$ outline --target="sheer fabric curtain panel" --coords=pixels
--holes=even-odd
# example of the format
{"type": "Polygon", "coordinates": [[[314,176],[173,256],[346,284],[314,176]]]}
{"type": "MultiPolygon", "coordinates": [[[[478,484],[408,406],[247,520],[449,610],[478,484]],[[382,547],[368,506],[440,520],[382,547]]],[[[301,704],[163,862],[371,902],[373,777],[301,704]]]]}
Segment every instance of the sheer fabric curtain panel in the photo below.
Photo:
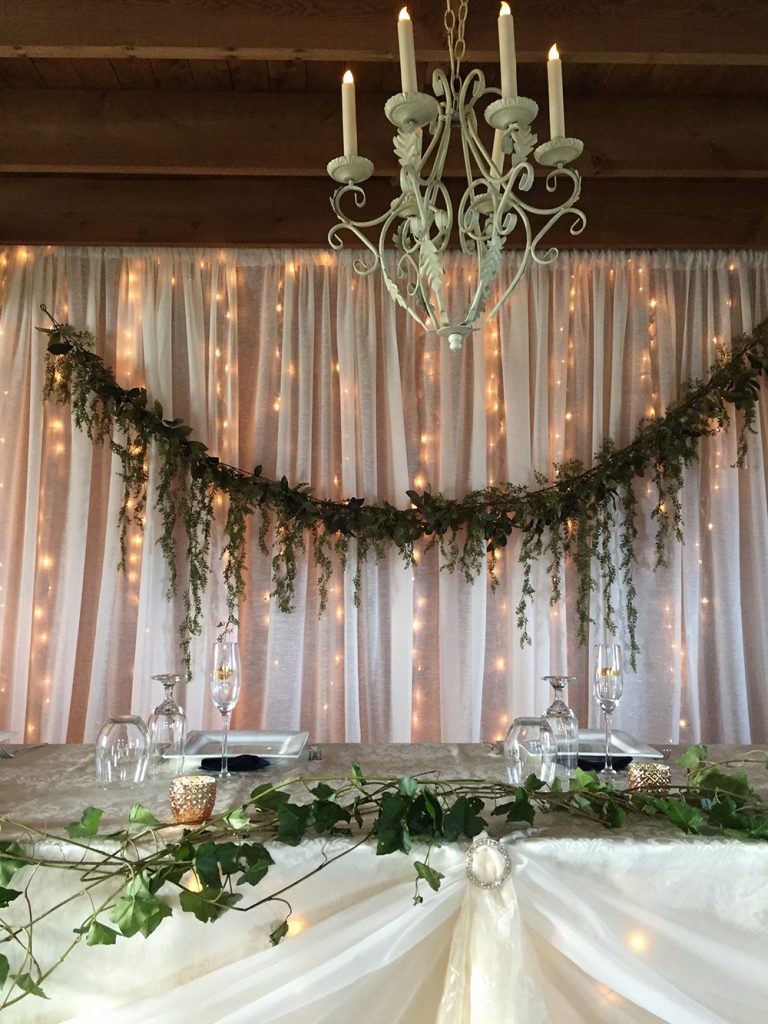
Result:
{"type": "MultiPolygon", "coordinates": [[[[148,713],[162,696],[150,676],[179,668],[178,628],[182,600],[165,601],[168,582],[150,497],[144,533],[130,534],[128,573],[116,573],[121,489],[108,447],[97,449],[73,427],[69,409],[41,402],[45,353],[40,302],[61,319],[95,332],[98,350],[124,386],[144,384],[168,417],[181,416],[221,460],[311,486],[316,495],[407,503],[406,488],[430,486],[453,497],[504,479],[526,484],[570,457],[588,461],[606,435],[625,445],[643,416],[659,416],[687,378],[704,376],[717,348],[768,316],[768,253],[565,253],[550,267],[536,267],[494,321],[456,353],[395,310],[377,274],[361,278],[353,270],[354,255],[310,251],[26,248],[0,248],[0,725],[29,742],[91,741],[109,713],[148,713]]],[[[589,695],[589,652],[576,645],[574,578],[567,571],[564,599],[551,608],[544,565],[537,566],[529,622],[533,644],[521,650],[514,609],[520,596],[519,540],[501,552],[498,590],[440,571],[437,553],[420,550],[414,571],[395,552],[360,567],[360,603],[354,601],[355,558],[332,579],[329,606],[322,617],[312,557],[300,561],[293,614],[281,614],[270,596],[270,562],[261,555],[251,532],[247,598],[240,610],[244,684],[234,728],[308,729],[314,741],[472,741],[502,738],[511,716],[542,712],[550,701],[542,675],[567,671],[577,676],[569,696],[582,724],[599,724],[589,695]]],[[[629,672],[615,726],[654,741],[768,741],[768,595],[768,411],[764,401],[746,469],[735,471],[735,437],[723,434],[704,441],[683,489],[686,542],[669,550],[669,568],[653,573],[654,539],[644,519],[636,547],[640,653],[637,672],[629,672]]],[[[206,687],[206,655],[225,606],[220,572],[214,564],[202,635],[193,644],[193,677],[185,701],[191,728],[217,725],[206,687]]],[[[460,302],[473,268],[458,255],[448,263],[447,291],[460,302]]],[[[651,488],[640,482],[637,493],[645,510],[653,506],[651,488]]],[[[220,525],[211,545],[216,558],[224,540],[220,525]]],[[[511,274],[516,257],[509,255],[501,279],[511,274]]]]}

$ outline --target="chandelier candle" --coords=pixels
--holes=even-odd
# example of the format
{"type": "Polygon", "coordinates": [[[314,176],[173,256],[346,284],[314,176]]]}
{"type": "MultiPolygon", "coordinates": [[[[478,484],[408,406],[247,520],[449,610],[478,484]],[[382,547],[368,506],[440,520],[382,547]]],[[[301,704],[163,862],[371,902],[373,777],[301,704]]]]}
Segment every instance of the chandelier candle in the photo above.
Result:
{"type": "Polygon", "coordinates": [[[498,29],[500,60],[501,94],[504,99],[516,98],[518,93],[517,82],[515,47],[514,36],[514,23],[509,4],[502,1],[498,21],[498,29]]]}
{"type": "Polygon", "coordinates": [[[355,86],[352,71],[346,70],[343,76],[341,89],[342,103],[343,152],[345,157],[354,157],[358,155],[357,146],[356,105],[355,86]]]}
{"type": "Polygon", "coordinates": [[[550,136],[552,140],[565,138],[562,67],[557,45],[553,44],[549,52],[547,67],[550,126],[550,136]]]}
{"type": "Polygon", "coordinates": [[[399,13],[398,24],[398,35],[401,78],[402,93],[414,93],[418,92],[413,32],[413,28],[407,7],[403,7],[399,13]]]}

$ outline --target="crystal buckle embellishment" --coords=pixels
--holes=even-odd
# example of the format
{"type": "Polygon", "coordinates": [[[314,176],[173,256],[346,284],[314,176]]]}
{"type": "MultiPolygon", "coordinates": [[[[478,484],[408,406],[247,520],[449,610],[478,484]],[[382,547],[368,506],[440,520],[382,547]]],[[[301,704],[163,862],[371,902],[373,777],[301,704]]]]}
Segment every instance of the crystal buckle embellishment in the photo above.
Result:
{"type": "Polygon", "coordinates": [[[497,841],[488,837],[474,839],[465,856],[465,866],[467,875],[471,882],[482,889],[500,889],[508,879],[512,870],[512,862],[504,846],[497,841]],[[482,860],[482,871],[478,870],[479,866],[475,862],[476,858],[482,860]],[[489,869],[495,870],[495,876],[489,869]]]}

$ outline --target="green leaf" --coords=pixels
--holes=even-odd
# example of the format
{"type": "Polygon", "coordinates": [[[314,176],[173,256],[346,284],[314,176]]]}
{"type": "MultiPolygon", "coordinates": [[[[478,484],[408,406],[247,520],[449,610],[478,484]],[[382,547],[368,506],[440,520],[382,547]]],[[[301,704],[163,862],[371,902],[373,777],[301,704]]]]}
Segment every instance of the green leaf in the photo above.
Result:
{"type": "Polygon", "coordinates": [[[698,833],[704,822],[704,817],[700,810],[687,804],[680,800],[669,799],[665,800],[658,800],[657,806],[664,812],[671,823],[686,832],[698,833]]]}
{"type": "Polygon", "coordinates": [[[309,825],[313,806],[284,803],[278,809],[279,830],[278,828],[277,839],[288,845],[295,846],[300,843],[309,825]]]}
{"type": "Polygon", "coordinates": [[[0,886],[4,886],[6,883],[10,882],[18,870],[30,863],[29,858],[20,844],[12,841],[4,841],[0,843],[0,886]]]}
{"type": "Polygon", "coordinates": [[[321,834],[330,831],[341,821],[348,823],[351,819],[350,811],[333,801],[316,801],[312,809],[312,820],[314,829],[321,834]]]}
{"type": "Polygon", "coordinates": [[[694,770],[698,768],[701,762],[706,760],[708,749],[706,745],[693,745],[688,747],[682,755],[677,758],[677,763],[686,770],[694,770]]]}
{"type": "Polygon", "coordinates": [[[352,763],[352,784],[358,788],[362,788],[367,784],[367,780],[363,774],[359,764],[352,763]]]}
{"type": "Polygon", "coordinates": [[[0,887],[0,907],[6,907],[21,895],[22,895],[22,891],[11,888],[0,887]]]}
{"type": "Polygon", "coordinates": [[[234,808],[224,816],[224,821],[233,829],[237,831],[246,828],[251,825],[251,820],[242,805],[234,808]]]}
{"type": "Polygon", "coordinates": [[[150,890],[148,872],[142,872],[130,880],[124,888],[121,895],[111,913],[110,918],[118,927],[121,933],[126,937],[131,937],[139,932],[146,937],[158,927],[164,918],[172,914],[171,908],[159,900],[150,890]]]}
{"type": "Polygon", "coordinates": [[[418,790],[419,786],[417,780],[408,776],[406,776],[399,779],[398,786],[399,791],[402,795],[410,798],[414,796],[418,790]]]}
{"type": "Polygon", "coordinates": [[[219,889],[204,889],[199,892],[184,890],[180,896],[180,904],[183,911],[191,913],[201,922],[208,923],[215,920],[242,899],[242,895],[237,893],[229,893],[219,889]]]}
{"type": "Polygon", "coordinates": [[[276,790],[271,784],[261,784],[254,789],[251,794],[251,798],[253,802],[258,808],[266,810],[276,810],[283,804],[289,801],[289,795],[281,790],[276,790]]]}
{"type": "Polygon", "coordinates": [[[115,930],[93,919],[87,933],[86,944],[90,946],[97,945],[115,945],[118,935],[115,930]]]}
{"type": "Polygon", "coordinates": [[[78,838],[90,838],[96,835],[98,831],[101,818],[103,814],[103,810],[92,807],[87,807],[83,812],[80,821],[71,823],[66,826],[66,831],[69,837],[73,839],[78,838]]]}
{"type": "Polygon", "coordinates": [[[336,795],[336,791],[330,786],[323,782],[310,789],[310,792],[320,800],[325,801],[335,799],[336,795]]]}
{"type": "Polygon", "coordinates": [[[444,878],[444,874],[434,869],[424,862],[414,861],[414,866],[419,877],[423,879],[434,891],[438,891],[440,887],[440,881],[444,878]]]}
{"type": "Polygon", "coordinates": [[[443,820],[443,831],[445,838],[451,841],[455,841],[463,834],[466,838],[472,839],[486,828],[486,822],[477,813],[485,806],[480,798],[461,795],[445,814],[443,820]]]}
{"type": "Polygon", "coordinates": [[[270,943],[274,946],[278,945],[287,934],[289,929],[288,920],[287,918],[275,928],[269,935],[270,943]]]}
{"type": "Polygon", "coordinates": [[[129,815],[129,832],[132,834],[137,834],[163,825],[156,817],[150,809],[139,803],[132,805],[129,815]]]}
{"type": "Polygon", "coordinates": [[[37,982],[35,982],[30,974],[25,972],[11,975],[12,978],[17,987],[30,994],[46,999],[49,999],[37,982]]]}
{"type": "Polygon", "coordinates": [[[5,983],[9,973],[9,962],[7,958],[4,954],[0,954],[0,989],[5,983]]]}

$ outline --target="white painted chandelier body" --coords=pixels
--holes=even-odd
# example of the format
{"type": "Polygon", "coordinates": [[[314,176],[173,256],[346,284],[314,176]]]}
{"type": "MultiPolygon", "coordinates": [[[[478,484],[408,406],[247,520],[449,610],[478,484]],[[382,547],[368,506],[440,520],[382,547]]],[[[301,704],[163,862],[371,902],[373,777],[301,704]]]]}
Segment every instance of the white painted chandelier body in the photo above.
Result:
{"type": "Polygon", "coordinates": [[[330,201],[338,221],[329,232],[329,243],[336,251],[344,247],[340,232],[351,231],[371,255],[354,261],[355,271],[365,276],[380,268],[388,293],[423,329],[447,338],[451,349],[461,349],[464,338],[494,316],[524,276],[531,262],[545,264],[557,259],[557,248],[539,248],[549,229],[567,213],[571,216],[570,232],[576,236],[586,226],[586,216],[576,207],[582,182],[579,173],[568,165],[582,153],[582,141],[565,136],[559,54],[553,46],[548,66],[551,140],[539,145],[530,127],[539,110],[534,100],[517,96],[511,16],[505,3],[499,18],[502,89],[487,87],[483,73],[475,68],[462,78],[459,72],[466,6],[459,13],[458,47],[452,25],[447,17],[451,74],[438,69],[432,77],[433,96],[417,91],[412,36],[399,31],[403,91],[387,100],[384,113],[397,130],[392,143],[400,168],[400,194],[382,215],[369,219],[354,219],[367,202],[362,183],[372,176],[374,163],[357,153],[354,83],[348,71],[342,86],[344,154],[328,163],[328,173],[339,184],[330,201]],[[447,303],[443,259],[455,227],[461,250],[475,261],[470,298],[461,318],[452,318],[447,303]],[[454,129],[459,135],[467,186],[455,208],[442,176],[454,129]],[[510,281],[501,283],[491,303],[505,244],[513,232],[523,253],[510,281]],[[545,189],[558,201],[549,206],[534,205],[528,197],[536,175],[531,159],[548,170],[545,189]],[[479,133],[479,111],[494,134],[490,152],[479,133]],[[385,259],[385,250],[395,248],[395,259],[385,259]]]}

